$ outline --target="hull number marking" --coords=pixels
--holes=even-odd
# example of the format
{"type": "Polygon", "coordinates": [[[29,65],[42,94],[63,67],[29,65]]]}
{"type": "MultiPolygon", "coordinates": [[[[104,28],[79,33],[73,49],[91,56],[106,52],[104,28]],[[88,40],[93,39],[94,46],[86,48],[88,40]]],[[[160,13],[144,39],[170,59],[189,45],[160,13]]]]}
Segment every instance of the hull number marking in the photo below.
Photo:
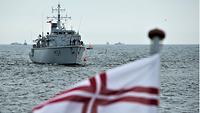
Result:
{"type": "Polygon", "coordinates": [[[55,50],[54,53],[55,56],[60,56],[61,54],[60,50],[55,50]]]}

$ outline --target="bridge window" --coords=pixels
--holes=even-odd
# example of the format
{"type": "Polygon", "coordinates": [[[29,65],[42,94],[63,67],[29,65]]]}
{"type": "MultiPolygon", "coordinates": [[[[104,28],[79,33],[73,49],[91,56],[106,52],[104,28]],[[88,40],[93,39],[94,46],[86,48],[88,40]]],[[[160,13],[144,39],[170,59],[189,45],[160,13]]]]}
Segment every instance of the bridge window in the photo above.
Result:
{"type": "Polygon", "coordinates": [[[52,35],[58,35],[58,33],[57,32],[53,32],[52,35]]]}

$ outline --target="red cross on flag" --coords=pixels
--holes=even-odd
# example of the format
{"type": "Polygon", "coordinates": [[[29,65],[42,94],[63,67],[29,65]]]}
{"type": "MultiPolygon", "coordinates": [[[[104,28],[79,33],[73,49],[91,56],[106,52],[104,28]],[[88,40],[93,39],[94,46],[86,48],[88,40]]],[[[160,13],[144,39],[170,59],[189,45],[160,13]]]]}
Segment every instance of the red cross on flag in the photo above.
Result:
{"type": "Polygon", "coordinates": [[[160,55],[158,54],[153,55],[153,56],[133,62],[124,65],[107,71],[92,77],[79,83],[71,88],[51,98],[45,102],[38,106],[32,109],[32,113],[157,113],[158,111],[159,80],[160,60],[160,55]]]}

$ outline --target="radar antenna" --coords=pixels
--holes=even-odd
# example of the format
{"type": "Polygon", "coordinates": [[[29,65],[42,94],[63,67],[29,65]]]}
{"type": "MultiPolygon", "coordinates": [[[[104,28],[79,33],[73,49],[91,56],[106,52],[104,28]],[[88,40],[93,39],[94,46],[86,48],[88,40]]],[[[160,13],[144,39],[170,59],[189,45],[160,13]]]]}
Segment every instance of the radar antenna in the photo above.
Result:
{"type": "Polygon", "coordinates": [[[55,8],[55,10],[52,6],[52,14],[53,12],[53,11],[57,11],[58,12],[58,16],[57,17],[53,16],[54,17],[48,17],[47,15],[47,19],[53,19],[51,20],[55,19],[58,20],[57,23],[58,29],[62,29],[61,25],[61,21],[59,20],[64,19],[65,19],[65,22],[67,18],[71,19],[71,17],[67,17],[67,15],[64,17],[60,17],[60,13],[61,11],[65,11],[65,9],[61,9],[60,4],[59,2],[58,4],[58,8],[55,8]]]}

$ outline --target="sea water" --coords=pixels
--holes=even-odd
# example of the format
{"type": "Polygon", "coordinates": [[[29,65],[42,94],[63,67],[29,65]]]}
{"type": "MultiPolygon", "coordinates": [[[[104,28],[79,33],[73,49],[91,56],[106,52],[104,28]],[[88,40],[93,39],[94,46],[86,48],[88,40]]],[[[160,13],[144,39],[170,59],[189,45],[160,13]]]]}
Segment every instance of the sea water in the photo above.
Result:
{"type": "MultiPolygon", "coordinates": [[[[31,49],[31,45],[24,46],[8,45],[0,45],[0,113],[26,113],[30,112],[32,108],[41,103],[60,92],[65,90],[71,86],[77,83],[94,75],[115,67],[144,58],[148,57],[150,54],[150,45],[92,45],[93,49],[88,50],[84,51],[82,59],[88,58],[86,62],[82,60],[81,65],[70,65],[44,64],[36,64],[31,62],[28,55],[31,49]],[[107,49],[107,52],[104,51],[107,49]]],[[[159,113],[199,113],[199,45],[163,45],[161,52],[160,86],[159,113]]]]}

